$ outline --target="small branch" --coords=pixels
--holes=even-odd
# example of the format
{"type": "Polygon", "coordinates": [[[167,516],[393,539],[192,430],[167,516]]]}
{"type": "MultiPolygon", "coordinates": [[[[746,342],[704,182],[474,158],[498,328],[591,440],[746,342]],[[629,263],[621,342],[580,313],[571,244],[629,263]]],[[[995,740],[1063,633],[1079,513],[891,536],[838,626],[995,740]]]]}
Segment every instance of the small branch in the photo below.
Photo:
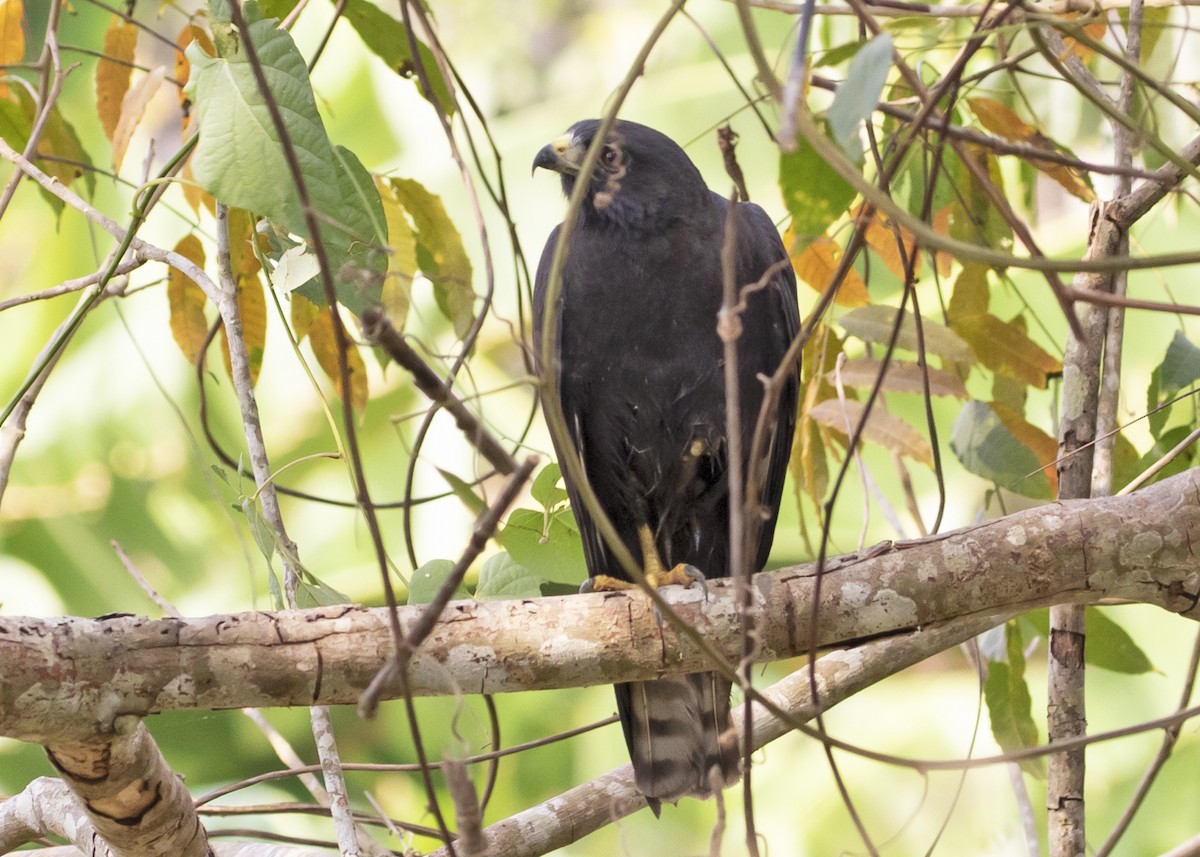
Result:
{"type": "Polygon", "coordinates": [[[428,398],[451,414],[466,438],[499,473],[510,476],[517,468],[516,461],[474,414],[466,406],[391,324],[381,311],[369,309],[362,313],[362,334],[367,341],[384,349],[392,359],[412,376],[415,385],[428,398]]]}

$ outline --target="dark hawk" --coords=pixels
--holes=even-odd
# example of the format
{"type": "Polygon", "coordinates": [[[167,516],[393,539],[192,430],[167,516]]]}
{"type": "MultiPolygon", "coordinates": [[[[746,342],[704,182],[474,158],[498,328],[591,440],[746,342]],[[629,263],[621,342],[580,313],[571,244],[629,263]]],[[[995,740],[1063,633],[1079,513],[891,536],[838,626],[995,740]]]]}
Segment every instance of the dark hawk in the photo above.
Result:
{"type": "MultiPolygon", "coordinates": [[[[557,314],[557,352],[541,372],[557,386],[572,447],[555,449],[560,459],[577,456],[606,515],[653,586],[729,575],[730,536],[724,346],[717,330],[723,294],[722,248],[728,226],[735,232],[734,275],[744,303],[736,348],[742,450],[749,450],[762,399],[764,378],[776,372],[799,328],[795,278],[780,236],[763,208],[740,202],[729,218],[730,201],[710,191],[685,152],[665,135],[639,124],[619,120],[607,137],[568,247],[557,314]]],[[[616,685],[617,704],[638,787],[653,808],[686,795],[704,796],[737,780],[739,751],[729,715],[731,683],[713,672],[616,685]]],[[[776,412],[758,491],[764,515],[751,561],[761,571],[770,550],[794,430],[799,366],[794,365],[776,412]]],[[[627,588],[631,581],[606,545],[568,477],[566,485],[580,528],[592,589],[627,588]]],[[[540,151],[533,164],[559,173],[568,196],[600,122],[586,119],[540,151]]],[[[561,226],[552,231],[539,264],[534,293],[534,339],[539,355],[549,273],[561,226]]]]}

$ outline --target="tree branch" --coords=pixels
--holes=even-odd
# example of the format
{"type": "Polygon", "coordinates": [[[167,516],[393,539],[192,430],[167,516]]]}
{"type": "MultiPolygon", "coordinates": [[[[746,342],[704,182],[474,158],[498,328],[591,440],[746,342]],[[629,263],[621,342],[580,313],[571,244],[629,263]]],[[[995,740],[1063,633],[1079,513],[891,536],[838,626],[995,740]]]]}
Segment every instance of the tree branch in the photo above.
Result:
{"type": "MultiPolygon", "coordinates": [[[[759,660],[770,661],[807,652],[811,617],[818,616],[817,645],[828,648],[901,633],[966,616],[994,616],[1054,603],[1095,603],[1113,597],[1152,604],[1193,619],[1200,618],[1200,561],[1192,542],[1200,532],[1200,469],[1193,469],[1129,496],[1050,504],[983,524],[830,562],[822,584],[821,603],[812,610],[813,570],[809,565],[756,575],[751,586],[763,606],[759,660]]],[[[353,704],[392,651],[387,610],[345,606],[299,611],[246,613],[187,620],[118,616],[97,619],[0,617],[0,734],[42,744],[109,734],[118,715],[273,705],[353,704]]],[[[410,664],[413,694],[486,693],[606,684],[702,670],[710,667],[694,643],[658,621],[646,599],[637,593],[603,593],[552,598],[450,603],[410,664]]],[[[731,582],[717,580],[703,591],[664,589],[674,609],[722,655],[734,663],[742,656],[735,595],[731,582]]],[[[409,628],[425,608],[399,607],[399,624],[409,628]]]]}

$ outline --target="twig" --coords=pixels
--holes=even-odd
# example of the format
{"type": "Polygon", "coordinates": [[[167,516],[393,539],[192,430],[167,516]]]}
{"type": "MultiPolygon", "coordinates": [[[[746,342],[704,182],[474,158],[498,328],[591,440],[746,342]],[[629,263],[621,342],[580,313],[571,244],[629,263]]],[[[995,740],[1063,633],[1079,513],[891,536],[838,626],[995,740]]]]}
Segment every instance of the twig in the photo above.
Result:
{"type": "Polygon", "coordinates": [[[454,393],[451,389],[404,339],[381,311],[371,308],[362,313],[362,334],[367,341],[382,348],[393,360],[410,374],[416,387],[432,401],[450,414],[466,438],[497,471],[504,475],[512,475],[518,467],[515,459],[454,393]]]}

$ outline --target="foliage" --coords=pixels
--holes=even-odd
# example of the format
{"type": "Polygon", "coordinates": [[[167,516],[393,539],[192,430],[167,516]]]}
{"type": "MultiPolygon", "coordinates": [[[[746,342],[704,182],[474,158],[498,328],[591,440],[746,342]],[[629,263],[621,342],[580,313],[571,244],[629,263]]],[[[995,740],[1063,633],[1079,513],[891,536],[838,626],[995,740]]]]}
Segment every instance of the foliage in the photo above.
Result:
{"type": "MultiPolygon", "coordinates": [[[[441,401],[435,409],[367,331],[364,313],[376,308],[505,449],[549,455],[524,337],[530,283],[525,259],[562,214],[554,188],[526,180],[528,157],[573,120],[602,110],[632,43],[651,31],[655,4],[525,4],[505,10],[402,1],[398,9],[359,0],[323,6],[273,0],[113,11],[109,6],[0,0],[0,137],[49,179],[43,187],[9,163],[2,176],[16,192],[0,201],[0,334],[6,338],[0,459],[0,569],[4,610],[88,614],[151,609],[108,543],[117,541],[155,589],[186,612],[383,601],[380,567],[407,604],[431,603],[453,575],[453,597],[526,598],[575,592],[587,571],[559,466],[548,461],[473,554],[470,535],[506,487],[441,401]],[[268,480],[255,472],[240,394],[254,399],[269,454],[268,480]],[[114,247],[102,217],[173,257],[114,247]],[[253,391],[234,390],[237,349],[245,348],[253,391]],[[276,488],[290,540],[280,537],[269,496],[276,488]]],[[[1125,322],[1125,358],[1110,371],[1112,432],[1096,443],[1117,491],[1151,470],[1157,480],[1194,465],[1200,335],[1181,262],[1195,263],[1194,167],[1184,159],[1197,111],[1169,82],[1196,39],[1176,9],[1123,9],[1095,21],[1049,10],[874,10],[858,21],[821,13],[788,80],[767,79],[796,55],[796,14],[757,9],[752,39],[730,4],[712,3],[668,29],[621,114],[657,125],[682,142],[717,190],[721,155],[704,129],[731,120],[743,137],[737,156],[756,199],[779,221],[810,315],[788,505],[781,517],[773,565],[833,555],[870,540],[927,534],[1058,496],[1060,420],[1076,403],[1067,353],[1066,281],[1039,260],[1081,258],[1090,235],[1086,204],[1127,194],[1123,180],[1174,166],[1165,198],[1128,226],[1130,254],[1126,292],[1155,311],[1112,311],[1125,322]],[[776,89],[803,103],[800,124],[776,89]]],[[[963,755],[977,703],[1000,751],[1034,746],[1046,736],[1040,660],[1049,620],[1035,611],[982,638],[981,687],[968,661],[944,654],[929,669],[866,692],[896,723],[857,718],[855,700],[829,714],[837,736],[868,746],[890,734],[897,755],[963,755]]],[[[1188,630],[1141,612],[1088,610],[1086,662],[1100,668],[1097,724],[1125,725],[1174,705],[1188,630]]],[[[930,849],[947,817],[946,849],[973,853],[1020,835],[986,790],[933,781],[929,804],[892,820],[893,796],[922,790],[857,758],[845,762],[850,796],[878,844],[895,833],[898,853],[930,849]]],[[[754,776],[761,833],[780,854],[862,849],[816,741],[775,749],[754,776]],[[798,831],[787,772],[802,764],[823,780],[798,831]]],[[[165,718],[151,729],[192,786],[236,779],[276,766],[260,736],[231,715],[165,718]]],[[[624,761],[611,729],[505,761],[485,820],[498,820],[624,761]]],[[[593,722],[611,711],[608,691],[499,701],[504,746],[593,722]]],[[[424,749],[457,757],[488,749],[495,736],[482,703],[438,699],[417,705],[424,749]]],[[[706,847],[712,809],[688,801],[655,826],[634,820],[636,852],[706,847]]],[[[338,713],[344,760],[416,762],[413,740],[338,713]]],[[[452,802],[404,775],[354,777],[395,816],[425,824],[428,801],[452,802]]],[[[1195,834],[1195,826],[1152,799],[1127,835],[1131,853],[1162,851],[1195,834]]],[[[1103,828],[1114,822],[1142,769],[1097,747],[1113,795],[1095,796],[1090,812],[1103,828]]],[[[32,749],[4,744],[6,792],[48,769],[32,749]]],[[[1161,774],[1173,793],[1193,795],[1194,741],[1161,774]]],[[[1022,762],[1035,808],[1046,789],[1037,760],[1022,762]]],[[[308,724],[295,712],[276,715],[296,743],[308,724]]],[[[302,800],[290,783],[269,798],[302,800]]],[[[596,835],[618,851],[617,832],[596,835]]]]}

